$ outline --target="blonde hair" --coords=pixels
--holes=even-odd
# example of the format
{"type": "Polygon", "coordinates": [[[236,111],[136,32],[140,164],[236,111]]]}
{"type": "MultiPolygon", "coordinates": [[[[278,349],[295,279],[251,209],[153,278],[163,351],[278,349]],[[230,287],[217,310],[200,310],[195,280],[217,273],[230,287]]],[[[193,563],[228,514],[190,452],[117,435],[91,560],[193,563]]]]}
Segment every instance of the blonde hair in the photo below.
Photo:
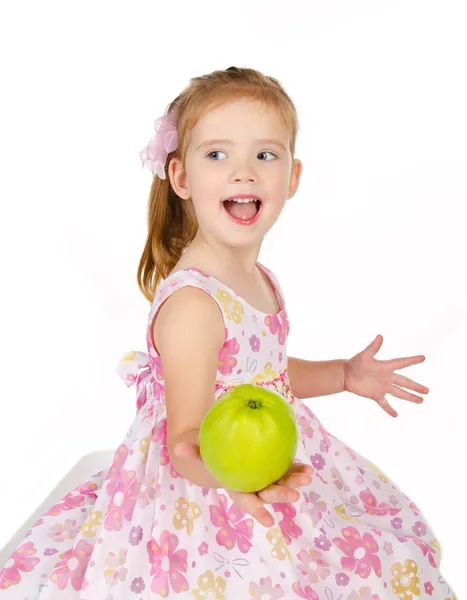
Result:
{"type": "Polygon", "coordinates": [[[148,207],[148,235],[138,268],[137,275],[138,286],[146,298],[152,303],[159,281],[167,277],[197,233],[198,225],[192,203],[181,199],[173,190],[167,172],[167,166],[174,157],[179,158],[184,168],[190,131],[205,113],[227,102],[242,99],[262,102],[267,106],[276,109],[290,131],[290,150],[293,158],[299,125],[295,105],[278,80],[250,68],[229,67],[225,70],[219,70],[191,79],[189,84],[178,97],[169,104],[169,111],[174,111],[177,123],[178,143],[177,149],[168,155],[165,166],[166,180],[154,176],[149,196],[148,207]]]}

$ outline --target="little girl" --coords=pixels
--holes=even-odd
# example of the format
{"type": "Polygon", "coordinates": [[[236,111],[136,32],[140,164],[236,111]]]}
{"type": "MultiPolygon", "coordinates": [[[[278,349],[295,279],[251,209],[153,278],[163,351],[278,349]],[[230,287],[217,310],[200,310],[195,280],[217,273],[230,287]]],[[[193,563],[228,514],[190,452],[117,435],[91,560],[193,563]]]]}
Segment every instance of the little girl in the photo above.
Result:
{"type": "MultiPolygon", "coordinates": [[[[138,285],[151,304],[147,330],[147,352],[130,352],[122,358],[117,371],[128,387],[136,383],[136,415],[109,468],[90,477],[44,514],[0,571],[0,600],[115,600],[171,598],[205,600],[292,599],[325,600],[370,600],[423,598],[452,600],[456,597],[440,573],[440,546],[421,511],[377,466],[328,432],[303,402],[310,384],[309,362],[287,358],[288,316],[283,292],[275,274],[256,260],[263,240],[298,187],[302,165],[294,156],[298,122],[294,104],[277,80],[250,69],[231,68],[195,78],[155,123],[156,133],[139,156],[155,175],[149,197],[149,233],[138,271],[138,285]],[[228,390],[245,381],[269,388],[283,395],[295,410],[300,437],[295,462],[281,480],[254,495],[224,490],[205,467],[199,455],[198,434],[203,417],[215,401],[228,390]]],[[[396,415],[383,396],[388,392],[410,401],[422,401],[396,385],[424,393],[429,390],[391,371],[422,361],[423,357],[380,362],[373,359],[383,340],[379,336],[366,350],[347,361],[331,361],[311,378],[323,381],[323,394],[346,390],[373,398],[390,414],[396,415]],[[336,388],[324,390],[324,382],[333,379],[336,388]]]]}

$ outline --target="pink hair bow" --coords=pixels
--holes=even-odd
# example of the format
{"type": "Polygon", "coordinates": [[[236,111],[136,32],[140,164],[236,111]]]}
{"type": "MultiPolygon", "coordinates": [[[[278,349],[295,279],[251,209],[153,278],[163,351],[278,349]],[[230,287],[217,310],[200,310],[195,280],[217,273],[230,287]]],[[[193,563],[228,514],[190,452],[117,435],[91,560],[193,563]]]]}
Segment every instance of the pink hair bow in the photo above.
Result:
{"type": "Polygon", "coordinates": [[[165,169],[165,165],[168,154],[176,149],[178,145],[178,139],[176,119],[174,114],[168,111],[169,107],[167,107],[163,116],[157,119],[154,124],[155,134],[150,140],[147,146],[141,151],[139,155],[142,161],[143,169],[146,163],[151,172],[162,179],[166,179],[165,169]]]}

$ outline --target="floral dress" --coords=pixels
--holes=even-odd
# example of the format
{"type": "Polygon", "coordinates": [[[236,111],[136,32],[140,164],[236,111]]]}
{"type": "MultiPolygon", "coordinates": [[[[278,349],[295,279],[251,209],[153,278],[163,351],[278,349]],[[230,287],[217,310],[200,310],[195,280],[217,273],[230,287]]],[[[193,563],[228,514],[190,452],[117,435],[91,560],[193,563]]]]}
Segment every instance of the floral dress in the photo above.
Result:
{"type": "Polygon", "coordinates": [[[374,464],[327,431],[309,408],[291,393],[287,369],[287,339],[290,327],[283,294],[275,274],[258,263],[275,291],[281,309],[277,314],[266,314],[252,307],[222,282],[194,268],[174,272],[159,284],[149,315],[147,331],[147,353],[136,351],[125,354],[116,369],[127,386],[136,385],[136,415],[107,469],[89,477],[42,516],[0,571],[0,600],[144,600],[166,598],[205,600],[274,600],[283,599],[334,600],[369,600],[427,598],[434,600],[454,600],[456,595],[440,573],[441,547],[420,509],[374,464]],[[218,304],[225,324],[225,341],[219,353],[215,399],[234,386],[247,381],[277,391],[286,398],[295,411],[300,436],[296,458],[313,466],[312,483],[301,488],[301,498],[295,503],[275,503],[269,506],[276,519],[272,527],[264,527],[235,505],[224,489],[205,489],[190,483],[176,472],[168,456],[163,370],[151,336],[153,320],[164,300],[185,285],[204,289],[218,304]]]}

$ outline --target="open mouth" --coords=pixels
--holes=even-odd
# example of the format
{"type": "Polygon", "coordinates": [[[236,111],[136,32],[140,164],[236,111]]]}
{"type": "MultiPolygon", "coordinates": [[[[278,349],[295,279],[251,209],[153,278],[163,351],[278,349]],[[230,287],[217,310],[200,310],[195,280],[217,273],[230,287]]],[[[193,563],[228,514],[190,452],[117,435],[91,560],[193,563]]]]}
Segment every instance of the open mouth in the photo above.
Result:
{"type": "Polygon", "coordinates": [[[261,201],[256,199],[246,200],[237,201],[239,200],[227,200],[223,201],[225,209],[230,216],[239,221],[248,222],[256,217],[261,207],[261,201]]]}

